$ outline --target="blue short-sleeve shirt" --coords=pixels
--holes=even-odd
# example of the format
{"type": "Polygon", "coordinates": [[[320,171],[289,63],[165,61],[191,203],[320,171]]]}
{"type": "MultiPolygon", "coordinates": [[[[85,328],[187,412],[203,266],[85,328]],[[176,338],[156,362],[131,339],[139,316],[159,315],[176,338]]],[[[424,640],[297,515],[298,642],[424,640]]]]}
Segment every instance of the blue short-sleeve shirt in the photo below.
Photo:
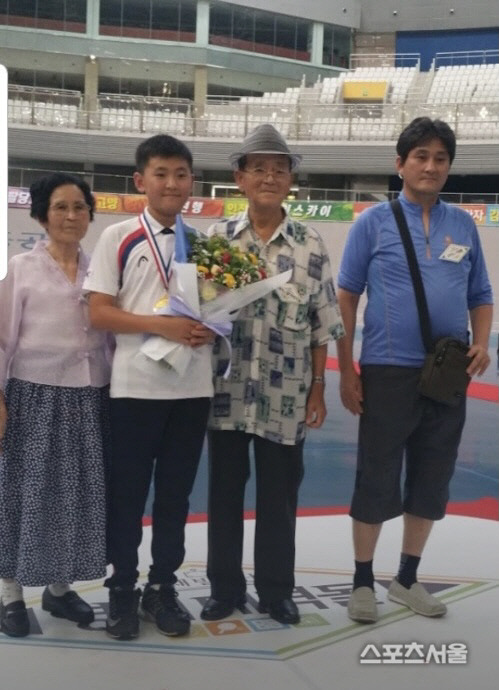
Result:
{"type": "MultiPolygon", "coordinates": [[[[361,363],[420,367],[425,355],[413,286],[402,241],[389,203],[385,202],[365,210],[351,228],[341,262],[338,287],[360,295],[366,290],[368,299],[364,317],[361,363]]],[[[419,264],[426,295],[434,339],[449,335],[466,341],[468,326],[468,311],[480,305],[493,303],[492,292],[477,229],[470,215],[461,209],[440,201],[431,208],[429,236],[425,235],[421,206],[410,202],[401,194],[400,199],[407,221],[419,264]],[[442,260],[440,256],[450,243],[468,246],[470,250],[459,263],[442,260]]]]}

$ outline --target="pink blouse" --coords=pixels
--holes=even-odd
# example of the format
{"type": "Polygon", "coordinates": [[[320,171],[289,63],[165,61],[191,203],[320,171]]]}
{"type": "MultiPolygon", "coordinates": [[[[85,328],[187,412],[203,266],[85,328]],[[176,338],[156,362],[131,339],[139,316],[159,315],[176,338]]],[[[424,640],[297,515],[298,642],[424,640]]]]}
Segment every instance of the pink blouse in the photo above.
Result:
{"type": "Polygon", "coordinates": [[[7,276],[0,284],[0,388],[4,389],[7,378],[16,378],[40,384],[71,387],[95,386],[100,387],[108,384],[110,379],[110,359],[109,337],[106,332],[93,329],[89,323],[87,302],[82,295],[82,286],[89,262],[89,258],[80,251],[76,283],[72,283],[46,249],[46,241],[41,241],[30,251],[13,257],[9,262],[7,276]]]}

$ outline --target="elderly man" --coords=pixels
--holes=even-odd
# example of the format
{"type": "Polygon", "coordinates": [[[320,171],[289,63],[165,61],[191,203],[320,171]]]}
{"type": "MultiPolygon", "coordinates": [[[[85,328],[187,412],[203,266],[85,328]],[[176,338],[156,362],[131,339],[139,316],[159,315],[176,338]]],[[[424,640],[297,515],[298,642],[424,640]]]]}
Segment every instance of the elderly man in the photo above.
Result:
{"type": "MultiPolygon", "coordinates": [[[[306,427],[319,428],[325,419],[324,376],[328,341],[343,334],[327,252],[318,232],[288,217],[283,203],[289,194],[293,173],[302,157],[291,152],[283,138],[273,126],[264,124],[251,131],[230,159],[238,187],[248,200],[248,210],[212,226],[209,232],[224,236],[233,244],[264,259],[270,275],[293,269],[292,281],[270,295],[246,307],[235,322],[232,337],[232,366],[229,381],[217,375],[208,433],[209,457],[208,575],[211,585],[211,597],[204,606],[201,617],[206,620],[217,620],[231,614],[236,606],[244,611],[246,583],[242,568],[244,491],[250,472],[249,449],[253,444],[257,487],[254,580],[261,610],[283,624],[298,624],[300,616],[292,597],[294,585],[295,531],[298,489],[303,476],[303,449],[306,427]]],[[[216,352],[216,373],[225,371],[228,353],[221,349],[216,352]]]]}
{"type": "MultiPolygon", "coordinates": [[[[399,571],[388,590],[388,598],[426,617],[444,616],[447,606],[418,583],[416,572],[434,521],[444,517],[465,416],[465,395],[455,407],[419,395],[418,387],[425,354],[415,293],[401,236],[390,204],[386,202],[366,210],[351,228],[341,263],[338,295],[347,335],[338,345],[341,399],[347,409],[360,416],[357,473],[351,509],[355,558],[354,584],[348,607],[350,619],[369,624],[377,620],[373,567],[375,547],[383,522],[403,513],[404,529],[399,571]],[[368,299],[364,317],[360,377],[354,367],[352,353],[358,301],[366,286],[368,299]],[[403,495],[400,488],[403,454],[406,468],[403,495]]],[[[419,265],[434,339],[450,336],[467,342],[468,317],[471,323],[472,338],[468,351],[468,375],[482,374],[489,364],[488,345],[492,316],[492,295],[477,230],[470,216],[462,210],[439,201],[439,194],[447,179],[456,148],[455,134],[445,122],[418,117],[403,130],[397,143],[396,167],[404,186],[399,199],[419,265]]]]}

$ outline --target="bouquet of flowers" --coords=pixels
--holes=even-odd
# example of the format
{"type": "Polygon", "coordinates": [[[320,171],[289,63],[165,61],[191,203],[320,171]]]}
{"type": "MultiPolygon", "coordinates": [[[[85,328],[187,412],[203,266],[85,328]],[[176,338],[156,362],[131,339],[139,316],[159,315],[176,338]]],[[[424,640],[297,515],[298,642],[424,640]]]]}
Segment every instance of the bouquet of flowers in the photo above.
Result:
{"type": "MultiPolygon", "coordinates": [[[[232,330],[232,324],[241,308],[288,282],[292,274],[291,270],[268,278],[263,263],[255,254],[243,252],[229,243],[225,238],[218,236],[203,238],[188,232],[179,213],[175,227],[175,254],[169,286],[169,296],[167,304],[155,313],[166,315],[181,315],[197,320],[224,338],[230,354],[231,349],[229,337],[232,330]]],[[[188,375],[189,364],[194,356],[206,358],[206,366],[211,367],[211,346],[193,348],[156,336],[151,336],[142,345],[141,352],[152,360],[165,362],[183,377],[188,375]]],[[[230,370],[230,363],[224,375],[228,377],[230,370]]]]}
{"type": "Polygon", "coordinates": [[[244,253],[237,247],[232,246],[226,238],[216,235],[205,240],[190,233],[188,237],[191,249],[188,263],[195,263],[198,277],[200,281],[199,290],[202,302],[210,301],[224,292],[224,288],[234,290],[267,278],[264,262],[252,253],[244,253]]]}

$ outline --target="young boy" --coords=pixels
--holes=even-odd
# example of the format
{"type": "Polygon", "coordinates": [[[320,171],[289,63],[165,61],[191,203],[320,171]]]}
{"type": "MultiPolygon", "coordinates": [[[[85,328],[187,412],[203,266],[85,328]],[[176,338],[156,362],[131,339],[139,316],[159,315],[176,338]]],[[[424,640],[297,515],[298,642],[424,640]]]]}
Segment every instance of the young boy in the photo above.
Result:
{"type": "Polygon", "coordinates": [[[153,473],[155,491],[152,518],[152,563],[140,606],[145,618],[154,620],[160,632],[166,635],[183,635],[189,633],[190,617],[176,602],[175,573],[184,559],[184,532],[188,509],[188,500],[196,474],[203,442],[212,388],[211,371],[205,370],[194,360],[190,389],[185,389],[175,372],[166,365],[148,359],[139,351],[145,337],[152,334],[193,347],[205,345],[213,341],[213,333],[198,322],[184,317],[158,315],[153,311],[168,300],[168,284],[174,249],[174,234],[171,228],[192,190],[192,154],[183,143],[169,135],[156,135],[142,142],[136,152],[135,186],[147,196],[147,207],[139,217],[112,225],[103,232],[94,251],[84,287],[89,293],[90,318],[93,326],[115,332],[117,344],[112,368],[111,391],[112,466],[110,476],[110,505],[108,529],[108,558],[115,571],[104,583],[109,589],[109,613],[106,625],[107,634],[123,641],[137,637],[139,632],[138,608],[142,590],[136,588],[139,545],[142,537],[142,518],[153,473]]]}

